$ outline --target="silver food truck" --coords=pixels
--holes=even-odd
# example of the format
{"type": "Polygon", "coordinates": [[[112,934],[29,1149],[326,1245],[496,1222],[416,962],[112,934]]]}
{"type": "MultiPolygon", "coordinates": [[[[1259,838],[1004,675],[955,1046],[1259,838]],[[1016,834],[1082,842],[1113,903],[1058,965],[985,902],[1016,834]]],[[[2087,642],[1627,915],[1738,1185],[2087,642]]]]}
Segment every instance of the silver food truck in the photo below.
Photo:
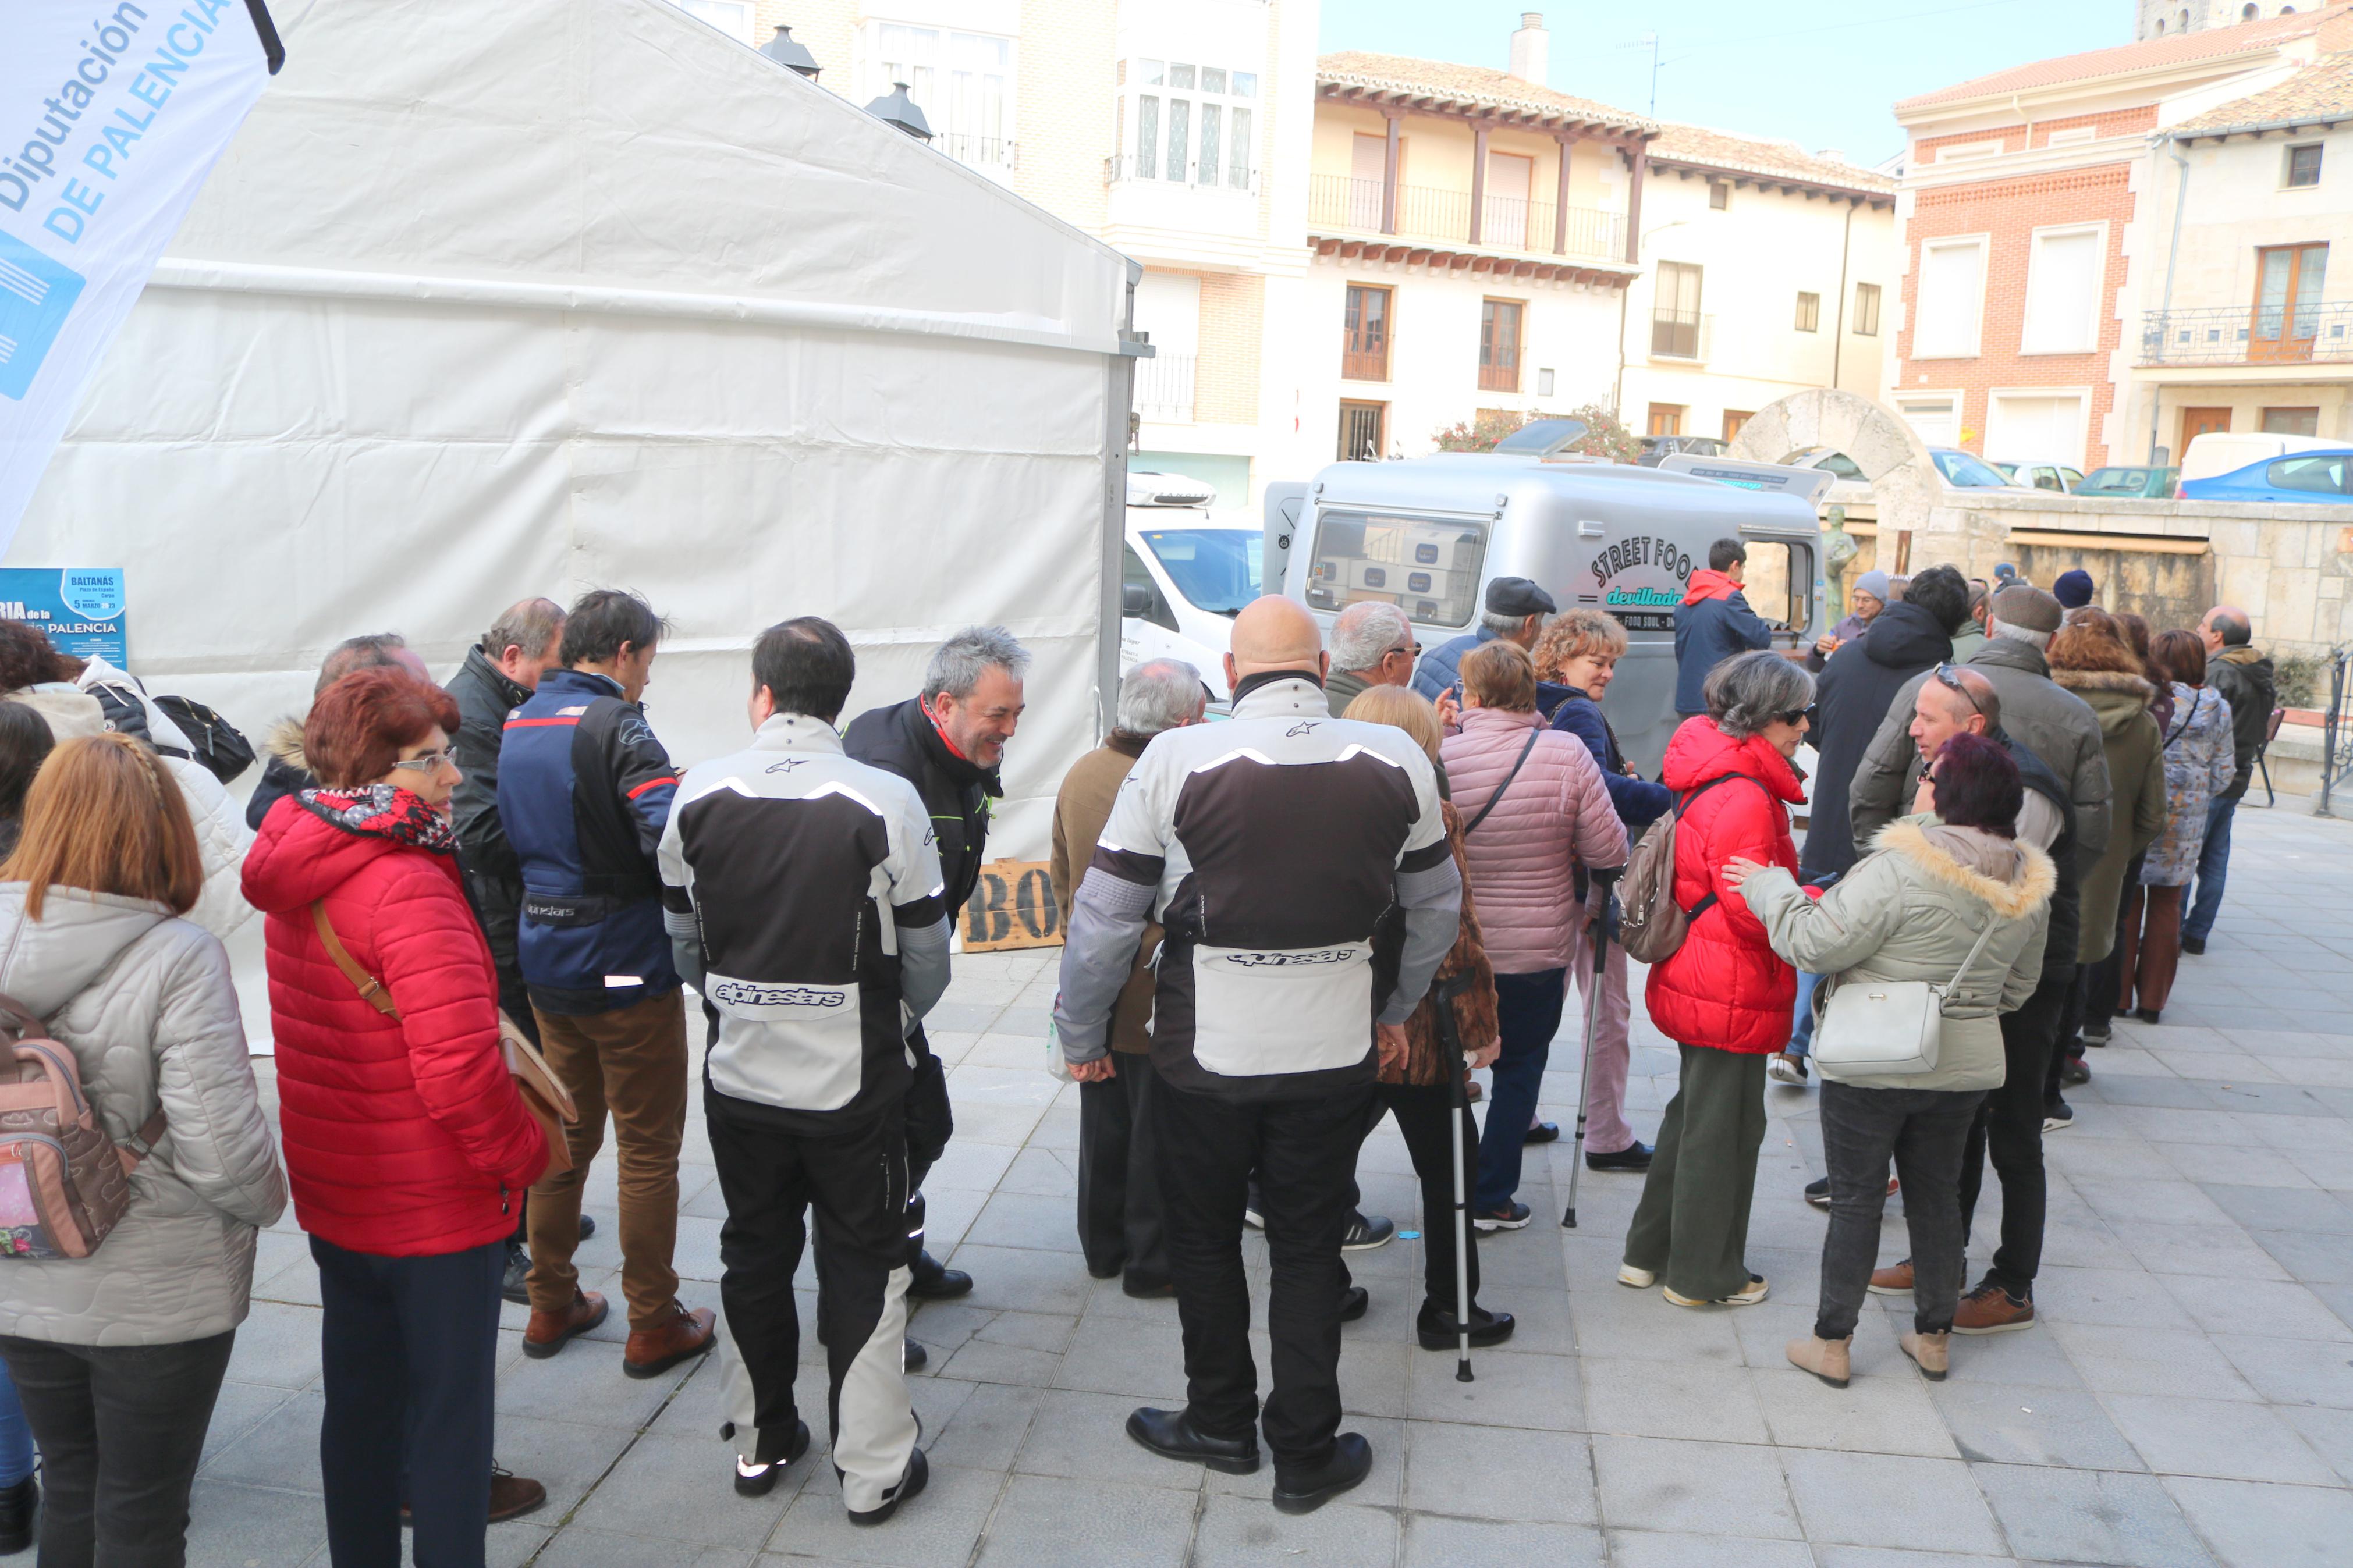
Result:
{"type": "Polygon", "coordinates": [[[1818,518],[1812,501],[1820,479],[1810,471],[1682,455],[1656,468],[1546,457],[1539,450],[1333,464],[1307,484],[1268,488],[1264,552],[1268,585],[1303,604],[1326,626],[1345,605],[1368,598],[1397,603],[1408,612],[1426,649],[1476,627],[1487,582],[1504,575],[1528,578],[1546,587],[1562,610],[1588,605],[1608,610],[1626,626],[1630,645],[1603,700],[1629,760],[1653,777],[1676,724],[1673,613],[1715,540],[1736,536],[1746,545],[1746,598],[1774,632],[1774,647],[1796,650],[1811,643],[1825,626],[1818,518]]]}

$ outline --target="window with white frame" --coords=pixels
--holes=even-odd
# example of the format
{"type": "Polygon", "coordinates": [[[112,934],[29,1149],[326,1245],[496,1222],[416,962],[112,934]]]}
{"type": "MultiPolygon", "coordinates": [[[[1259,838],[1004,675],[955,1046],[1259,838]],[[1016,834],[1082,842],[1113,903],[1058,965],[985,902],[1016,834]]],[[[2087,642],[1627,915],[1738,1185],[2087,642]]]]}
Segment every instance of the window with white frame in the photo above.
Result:
{"type": "Polygon", "coordinates": [[[882,21],[869,24],[867,97],[885,96],[894,82],[908,83],[910,99],[923,110],[934,134],[933,146],[963,163],[982,168],[1011,168],[1015,162],[1013,130],[1014,40],[1004,37],[882,21]]]}
{"type": "Polygon", "coordinates": [[[2025,353],[2087,353],[2096,347],[2099,286],[2105,232],[2099,226],[2037,229],[2031,238],[2025,315],[2021,347],[2025,353]]]}
{"type": "Polygon", "coordinates": [[[1122,163],[1126,177],[1239,191],[1255,189],[1255,139],[1259,107],[1259,73],[1191,62],[1139,58],[1128,63],[1124,78],[1132,110],[1125,114],[1122,163]]]}
{"type": "Polygon", "coordinates": [[[744,43],[752,43],[754,17],[753,0],[674,0],[680,8],[744,43]]]}
{"type": "Polygon", "coordinates": [[[1917,323],[1915,330],[1912,358],[1968,357],[1978,354],[1983,289],[1985,238],[1978,237],[1926,241],[1922,246],[1917,323]]]}

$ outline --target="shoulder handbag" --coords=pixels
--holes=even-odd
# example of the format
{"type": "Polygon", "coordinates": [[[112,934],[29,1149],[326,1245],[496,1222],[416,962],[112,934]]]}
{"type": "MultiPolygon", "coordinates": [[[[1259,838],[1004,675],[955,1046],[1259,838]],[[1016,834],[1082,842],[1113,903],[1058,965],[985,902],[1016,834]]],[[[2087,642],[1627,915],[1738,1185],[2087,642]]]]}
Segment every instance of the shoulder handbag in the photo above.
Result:
{"type": "MultiPolygon", "coordinates": [[[[573,1169],[565,1128],[579,1120],[572,1096],[513,1020],[502,1009],[499,1014],[501,1042],[506,1066],[526,1110],[539,1121],[545,1134],[549,1163],[541,1178],[573,1169]]],[[[399,1022],[402,1014],[383,983],[361,966],[335,933],[322,900],[311,904],[314,928],[327,954],[364,999],[385,1016],[399,1022]]]]}
{"type": "Polygon", "coordinates": [[[1944,1004],[1980,957],[2000,918],[1989,905],[1987,924],[1949,983],[1942,984],[1923,981],[1863,981],[1829,986],[1811,1048],[1817,1065],[1849,1078],[1912,1076],[1936,1071],[1939,1062],[1944,1004]]]}
{"type": "Polygon", "coordinates": [[[1539,739],[1546,731],[1540,725],[1531,731],[1526,743],[1504,778],[1477,814],[1461,828],[1465,837],[1480,825],[1493,809],[1531,755],[1539,739]]]}

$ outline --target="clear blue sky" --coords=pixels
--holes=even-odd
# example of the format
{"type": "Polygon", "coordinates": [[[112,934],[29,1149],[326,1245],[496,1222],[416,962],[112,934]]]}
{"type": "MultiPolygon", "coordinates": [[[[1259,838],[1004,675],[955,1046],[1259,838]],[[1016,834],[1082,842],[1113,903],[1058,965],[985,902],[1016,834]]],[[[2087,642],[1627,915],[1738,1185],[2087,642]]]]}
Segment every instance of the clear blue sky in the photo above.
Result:
{"type": "Polygon", "coordinates": [[[1551,0],[1322,0],[1321,49],[1327,52],[1351,48],[1503,68],[1522,10],[1542,10],[1551,31],[1550,87],[1640,112],[1650,103],[1651,52],[1635,42],[1652,31],[1658,36],[1657,115],[1760,137],[1793,139],[1810,150],[1838,147],[1859,163],[1874,163],[1903,147],[1888,105],[1896,100],[2026,61],[2129,42],[2134,17],[2132,0],[1786,0],[1773,5],[1711,0],[1604,8],[1551,0]]]}

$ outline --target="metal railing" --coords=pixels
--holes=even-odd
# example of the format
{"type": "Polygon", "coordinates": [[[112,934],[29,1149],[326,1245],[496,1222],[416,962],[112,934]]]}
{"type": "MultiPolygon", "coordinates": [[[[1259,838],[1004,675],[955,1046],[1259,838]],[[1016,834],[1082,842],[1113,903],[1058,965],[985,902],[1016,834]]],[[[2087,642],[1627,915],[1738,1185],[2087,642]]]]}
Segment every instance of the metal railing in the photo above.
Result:
{"type": "Polygon", "coordinates": [[[962,163],[976,168],[1012,170],[1018,166],[1018,147],[1014,140],[982,137],[960,133],[940,133],[934,139],[934,146],[962,163]]]}
{"type": "Polygon", "coordinates": [[[1222,190],[1238,195],[1257,195],[1260,189],[1260,171],[1222,163],[1212,176],[1205,178],[1198,159],[1188,162],[1181,171],[1166,171],[1156,166],[1147,174],[1135,156],[1117,153],[1105,159],[1105,184],[1133,183],[1222,190]]]}
{"type": "Polygon", "coordinates": [[[2316,301],[2281,306],[2234,306],[2144,311],[2138,363],[2146,365],[2216,364],[2353,361],[2353,301],[2316,301]]]}
{"type": "Polygon", "coordinates": [[[1198,355],[1157,353],[1154,357],[1137,361],[1134,380],[1134,410],[1145,419],[1161,422],[1189,423],[1195,419],[1196,374],[1198,355]]]}
{"type": "MultiPolygon", "coordinates": [[[[1531,254],[1564,254],[1590,258],[1617,259],[1624,253],[1624,220],[1620,213],[1570,206],[1562,247],[1556,250],[1556,206],[1553,204],[1488,195],[1479,207],[1479,247],[1531,254]]],[[[1473,203],[1469,190],[1399,184],[1397,190],[1396,237],[1471,245],[1473,203]]],[[[1310,176],[1310,225],[1375,235],[1383,234],[1384,182],[1323,174],[1310,176]]]]}
{"type": "Polygon", "coordinates": [[[1712,316],[1695,311],[1653,310],[1650,353],[1653,357],[1699,361],[1706,359],[1712,316]]]}
{"type": "Polygon", "coordinates": [[[2330,652],[2330,685],[2328,707],[2324,718],[2320,783],[2314,815],[2325,817],[2335,816],[2330,805],[2337,787],[2353,776],[2353,725],[2348,725],[2347,704],[2349,674],[2353,674],[2353,645],[2339,645],[2330,652]]]}

